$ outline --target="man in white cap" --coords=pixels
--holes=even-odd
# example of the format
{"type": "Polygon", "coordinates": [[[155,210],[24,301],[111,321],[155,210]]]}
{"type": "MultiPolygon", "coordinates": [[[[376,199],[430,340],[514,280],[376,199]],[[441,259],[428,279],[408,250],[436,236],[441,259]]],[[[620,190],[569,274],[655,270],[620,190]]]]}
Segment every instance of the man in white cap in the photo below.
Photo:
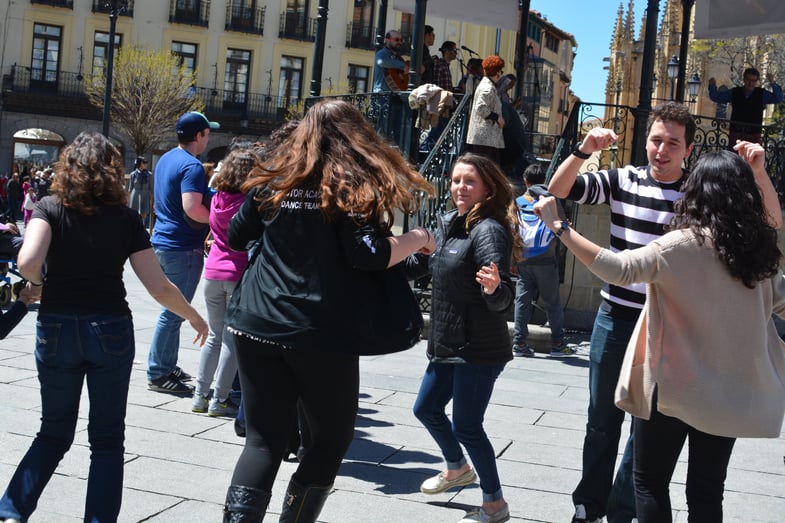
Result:
{"type": "MultiPolygon", "coordinates": [[[[203,166],[197,156],[205,151],[208,145],[210,130],[220,128],[219,123],[209,121],[205,115],[199,112],[188,112],[180,117],[176,125],[179,144],[161,157],[155,169],[154,184],[154,198],[155,222],[151,242],[164,273],[179,289],[187,300],[191,302],[201,276],[203,265],[203,242],[207,232],[209,217],[209,207],[204,202],[204,197],[208,190],[203,166]]],[[[160,314],[152,340],[148,358],[148,388],[153,391],[185,396],[193,395],[192,388],[184,383],[192,378],[177,365],[180,327],[184,320],[164,307],[160,314]]]]}

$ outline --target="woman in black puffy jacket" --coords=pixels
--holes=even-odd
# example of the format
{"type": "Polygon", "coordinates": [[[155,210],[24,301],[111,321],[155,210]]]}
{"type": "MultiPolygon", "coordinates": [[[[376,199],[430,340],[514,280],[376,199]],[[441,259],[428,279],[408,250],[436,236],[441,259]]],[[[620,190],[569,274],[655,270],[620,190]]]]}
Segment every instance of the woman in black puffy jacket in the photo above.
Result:
{"type": "MultiPolygon", "coordinates": [[[[520,246],[512,247],[521,240],[516,232],[517,217],[513,195],[508,182],[496,163],[482,155],[466,154],[457,159],[451,174],[451,193],[456,209],[441,217],[436,235],[436,249],[427,263],[432,277],[432,301],[428,353],[429,361],[414,408],[415,415],[426,427],[441,449],[448,469],[422,483],[421,492],[434,495],[450,488],[473,483],[479,474],[483,498],[482,506],[476,511],[470,512],[462,522],[485,521],[496,523],[509,520],[509,509],[503,497],[492,446],[483,428],[482,421],[496,381],[507,361],[512,360],[511,345],[505,315],[514,302],[515,290],[510,277],[510,266],[513,252],[521,252],[520,246]],[[453,424],[445,414],[445,406],[453,400],[453,424]],[[465,448],[477,472],[470,467],[460,445],[465,448]]],[[[416,255],[420,271],[425,264],[422,255],[416,255]]]]}

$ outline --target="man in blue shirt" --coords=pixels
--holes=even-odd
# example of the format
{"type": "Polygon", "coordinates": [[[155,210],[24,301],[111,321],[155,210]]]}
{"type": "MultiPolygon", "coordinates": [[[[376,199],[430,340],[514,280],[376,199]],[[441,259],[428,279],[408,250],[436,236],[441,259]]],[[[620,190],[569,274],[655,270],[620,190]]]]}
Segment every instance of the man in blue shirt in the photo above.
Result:
{"type": "Polygon", "coordinates": [[[406,86],[397,85],[390,75],[391,70],[395,72],[395,76],[401,80],[405,79],[409,71],[409,67],[400,55],[400,51],[402,44],[402,37],[400,32],[395,30],[389,30],[385,36],[385,46],[375,53],[375,65],[373,73],[373,92],[406,90],[406,86]]]}
{"type": "MultiPolygon", "coordinates": [[[[200,278],[203,266],[203,242],[207,233],[209,217],[209,207],[204,204],[204,196],[208,191],[204,169],[197,156],[205,151],[208,145],[210,130],[221,127],[218,123],[209,121],[201,112],[189,112],[180,117],[176,125],[179,145],[163,155],[156,166],[154,180],[155,223],[151,242],[164,273],[178,288],[190,303],[193,297],[200,278]]],[[[148,358],[148,388],[153,391],[186,396],[192,395],[193,389],[184,383],[192,377],[177,366],[179,346],[179,332],[183,319],[165,308],[160,313],[152,340],[148,358]]]]}
{"type": "Polygon", "coordinates": [[[738,86],[731,89],[718,90],[715,78],[710,78],[708,87],[710,99],[716,103],[731,103],[732,108],[728,148],[732,149],[738,140],[761,143],[761,134],[762,114],[766,105],[781,103],[784,98],[783,92],[771,73],[767,74],[767,79],[772,89],[770,92],[758,86],[760,74],[755,68],[746,68],[743,74],[743,86],[738,86]]]}

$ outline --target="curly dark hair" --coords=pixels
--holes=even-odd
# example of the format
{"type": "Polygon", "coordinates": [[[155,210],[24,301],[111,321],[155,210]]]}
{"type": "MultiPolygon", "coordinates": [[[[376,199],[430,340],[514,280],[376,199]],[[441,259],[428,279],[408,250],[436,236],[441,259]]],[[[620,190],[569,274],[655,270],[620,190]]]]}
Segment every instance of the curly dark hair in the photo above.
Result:
{"type": "Polygon", "coordinates": [[[654,107],[649,115],[647,123],[647,135],[650,131],[652,126],[655,121],[672,122],[685,126],[685,145],[688,147],[693,143],[696,131],[696,123],[687,106],[681,103],[672,101],[668,101],[659,104],[654,107]]]}
{"type": "Polygon", "coordinates": [[[777,230],[769,224],[759,189],[750,166],[734,152],[724,151],[703,153],[684,185],[684,196],[674,203],[675,215],[670,229],[691,229],[702,246],[708,241],[712,242],[720,260],[728,269],[732,277],[739,279],[749,288],[753,288],[757,282],[773,276],[777,273],[782,254],[777,245],[777,230]]]}
{"type": "Polygon", "coordinates": [[[59,197],[64,206],[86,215],[94,215],[104,206],[127,205],[127,195],[123,183],[125,173],[120,152],[110,141],[101,134],[91,131],[83,131],[69,145],[65,147],[55,165],[56,174],[49,192],[59,197]]]}
{"type": "Polygon", "coordinates": [[[318,187],[321,191],[321,211],[329,220],[342,213],[353,213],[367,220],[375,220],[385,231],[392,227],[396,208],[407,214],[416,210],[422,200],[418,192],[433,195],[433,188],[401,154],[384,140],[354,106],[344,101],[327,99],[317,103],[307,111],[300,123],[274,154],[267,158],[263,168],[256,169],[243,188],[246,192],[258,187],[256,198],[261,212],[276,211],[292,189],[303,187],[318,187]]]}
{"type": "Polygon", "coordinates": [[[523,250],[523,243],[518,231],[519,222],[517,205],[509,181],[495,162],[485,156],[473,153],[465,153],[455,160],[452,168],[461,163],[473,166],[490,192],[488,197],[475,205],[467,214],[465,224],[467,233],[482,219],[487,218],[495,220],[505,228],[513,246],[513,255],[515,263],[520,261],[523,250]]]}
{"type": "Polygon", "coordinates": [[[214,188],[218,191],[229,193],[238,193],[242,192],[242,186],[246,181],[250,172],[256,167],[261,167],[262,165],[257,155],[253,149],[235,149],[228,154],[223,161],[221,168],[213,183],[214,188]]]}

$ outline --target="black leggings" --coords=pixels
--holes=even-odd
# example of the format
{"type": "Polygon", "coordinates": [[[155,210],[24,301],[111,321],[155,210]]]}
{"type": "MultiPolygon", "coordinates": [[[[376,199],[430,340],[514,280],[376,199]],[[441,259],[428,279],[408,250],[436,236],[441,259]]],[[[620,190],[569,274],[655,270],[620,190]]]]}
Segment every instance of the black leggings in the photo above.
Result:
{"type": "Polygon", "coordinates": [[[689,437],[688,468],[686,482],[686,493],[689,523],[720,523],[723,517],[722,506],[725,478],[735,439],[704,433],[675,418],[664,415],[656,410],[656,392],[650,421],[634,418],[634,478],[638,521],[642,523],[664,523],[673,521],[669,492],[670,481],[685,441],[689,437]]]}
{"type": "Polygon", "coordinates": [[[255,488],[269,493],[288,445],[291,428],[297,426],[297,401],[300,400],[308,421],[310,443],[294,475],[299,484],[324,486],[332,484],[345,454],[352,440],[358,405],[359,381],[359,356],[338,353],[310,352],[287,349],[255,341],[243,336],[234,335],[246,420],[246,437],[245,446],[235,467],[232,484],[255,488]]]}

